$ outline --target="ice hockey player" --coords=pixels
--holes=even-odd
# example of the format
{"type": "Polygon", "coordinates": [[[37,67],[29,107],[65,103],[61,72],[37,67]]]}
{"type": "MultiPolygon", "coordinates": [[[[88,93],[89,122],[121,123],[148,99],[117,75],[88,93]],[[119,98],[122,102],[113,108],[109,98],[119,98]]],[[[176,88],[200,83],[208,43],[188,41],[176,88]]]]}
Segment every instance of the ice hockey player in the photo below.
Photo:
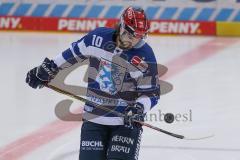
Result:
{"type": "Polygon", "coordinates": [[[160,86],[158,82],[158,78],[157,63],[152,48],[145,42],[149,29],[149,23],[143,9],[134,7],[128,7],[123,11],[116,29],[112,28],[100,27],[90,32],[77,41],[72,43],[70,47],[51,60],[46,58],[40,66],[34,68],[27,73],[26,82],[33,88],[40,88],[51,81],[55,77],[57,73],[65,68],[64,66],[69,66],[89,60],[88,86],[86,95],[88,100],[103,105],[125,116],[118,116],[111,112],[107,112],[87,102],[84,107],[84,112],[89,114],[84,114],[81,134],[79,160],[137,160],[140,148],[140,144],[142,132],[142,126],[134,120],[144,121],[144,116],[151,108],[157,104],[160,94],[160,86]],[[95,115],[92,119],[89,115],[95,115]]]}

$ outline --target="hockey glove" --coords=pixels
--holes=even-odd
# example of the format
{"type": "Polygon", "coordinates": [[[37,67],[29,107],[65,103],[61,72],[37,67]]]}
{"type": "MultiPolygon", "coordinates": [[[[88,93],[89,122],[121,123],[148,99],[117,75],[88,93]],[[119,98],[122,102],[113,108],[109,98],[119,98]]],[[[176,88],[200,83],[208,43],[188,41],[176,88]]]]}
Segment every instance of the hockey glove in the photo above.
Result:
{"type": "Polygon", "coordinates": [[[27,83],[33,88],[36,89],[37,87],[42,88],[44,85],[45,84],[49,83],[56,75],[59,71],[58,67],[57,66],[54,62],[53,60],[49,60],[48,58],[45,58],[42,64],[39,66],[32,69],[27,73],[26,82],[27,83]]]}
{"type": "Polygon", "coordinates": [[[142,126],[138,123],[133,121],[142,121],[143,123],[145,115],[144,112],[144,108],[143,104],[142,104],[138,102],[133,105],[128,106],[125,110],[124,115],[124,125],[129,128],[133,128],[135,126],[139,127],[142,126]]]}

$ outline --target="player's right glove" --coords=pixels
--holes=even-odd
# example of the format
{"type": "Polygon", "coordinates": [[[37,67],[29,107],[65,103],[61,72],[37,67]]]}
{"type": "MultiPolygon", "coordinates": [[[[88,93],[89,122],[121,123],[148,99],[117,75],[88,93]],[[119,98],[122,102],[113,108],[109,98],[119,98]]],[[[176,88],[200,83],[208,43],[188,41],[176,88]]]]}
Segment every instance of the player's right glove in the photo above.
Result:
{"type": "Polygon", "coordinates": [[[125,110],[124,115],[124,125],[129,128],[133,128],[135,126],[139,127],[140,126],[142,125],[133,121],[142,121],[143,123],[145,115],[144,112],[144,108],[143,104],[142,104],[138,102],[133,105],[128,106],[125,110]]]}
{"type": "Polygon", "coordinates": [[[30,70],[27,74],[26,81],[29,85],[30,86],[35,89],[38,87],[41,88],[46,84],[50,82],[56,75],[59,71],[58,67],[57,66],[54,62],[53,60],[50,60],[47,58],[46,57],[41,65],[30,70]]]}

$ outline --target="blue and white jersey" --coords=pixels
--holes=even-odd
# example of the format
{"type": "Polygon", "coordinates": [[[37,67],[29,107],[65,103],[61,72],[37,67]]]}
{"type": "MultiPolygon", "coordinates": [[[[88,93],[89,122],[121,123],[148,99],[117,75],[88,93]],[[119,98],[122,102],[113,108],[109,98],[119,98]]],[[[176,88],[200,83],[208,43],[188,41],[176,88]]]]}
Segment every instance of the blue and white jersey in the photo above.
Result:
{"type": "MultiPolygon", "coordinates": [[[[109,28],[101,27],[103,28],[98,28],[90,32],[79,40],[71,44],[70,48],[69,48],[57,56],[54,61],[61,70],[63,65],[73,65],[76,63],[80,63],[87,59],[89,60],[87,98],[88,100],[118,112],[123,113],[128,104],[134,102],[141,102],[144,106],[144,112],[149,111],[152,107],[156,105],[160,96],[160,88],[157,67],[157,63],[153,52],[150,46],[142,40],[135,46],[131,49],[127,50],[122,50],[116,46],[116,30],[109,28]]],[[[86,103],[84,107],[85,113],[83,118],[87,119],[92,122],[107,125],[123,125],[123,118],[98,108],[96,106],[86,103]]]]}

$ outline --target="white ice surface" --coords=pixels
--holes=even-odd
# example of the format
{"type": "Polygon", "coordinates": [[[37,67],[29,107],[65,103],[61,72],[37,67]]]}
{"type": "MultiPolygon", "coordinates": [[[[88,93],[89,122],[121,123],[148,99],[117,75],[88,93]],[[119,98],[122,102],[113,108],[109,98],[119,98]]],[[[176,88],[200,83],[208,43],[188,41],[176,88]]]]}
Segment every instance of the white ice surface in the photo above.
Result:
{"type": "MultiPolygon", "coordinates": [[[[161,121],[147,121],[151,124],[167,130],[191,137],[196,137],[213,134],[216,135],[212,138],[199,141],[191,141],[179,140],[147,128],[144,128],[144,132],[142,140],[142,145],[139,160],[146,160],[235,160],[240,160],[240,115],[240,108],[239,104],[240,96],[240,39],[235,39],[236,42],[219,51],[214,55],[180,72],[176,75],[166,80],[175,86],[173,91],[161,97],[159,104],[150,112],[157,115],[160,109],[163,113],[170,112],[182,114],[192,112],[192,121],[176,121],[172,124],[167,124],[161,121]]],[[[25,77],[28,70],[40,64],[45,57],[51,58],[65,49],[74,41],[80,38],[82,34],[62,34],[0,32],[0,72],[1,76],[0,91],[1,102],[0,123],[1,128],[0,135],[0,148],[25,136],[57,119],[54,113],[55,106],[58,102],[66,97],[48,89],[34,90],[27,86],[25,82],[25,77]]],[[[155,51],[158,63],[165,64],[174,59],[189,52],[195,48],[216,38],[214,37],[181,37],[149,36],[148,41],[155,51]]],[[[52,141],[25,155],[22,159],[27,160],[48,160],[77,159],[78,154],[80,131],[80,126],[70,132],[52,141]]],[[[82,81],[83,75],[78,73],[86,68],[78,69],[66,79],[69,84],[76,84],[87,85],[82,81]]],[[[230,38],[223,38],[218,45],[222,45],[230,38]]],[[[83,103],[75,101],[73,106],[76,108],[83,103]]]]}

